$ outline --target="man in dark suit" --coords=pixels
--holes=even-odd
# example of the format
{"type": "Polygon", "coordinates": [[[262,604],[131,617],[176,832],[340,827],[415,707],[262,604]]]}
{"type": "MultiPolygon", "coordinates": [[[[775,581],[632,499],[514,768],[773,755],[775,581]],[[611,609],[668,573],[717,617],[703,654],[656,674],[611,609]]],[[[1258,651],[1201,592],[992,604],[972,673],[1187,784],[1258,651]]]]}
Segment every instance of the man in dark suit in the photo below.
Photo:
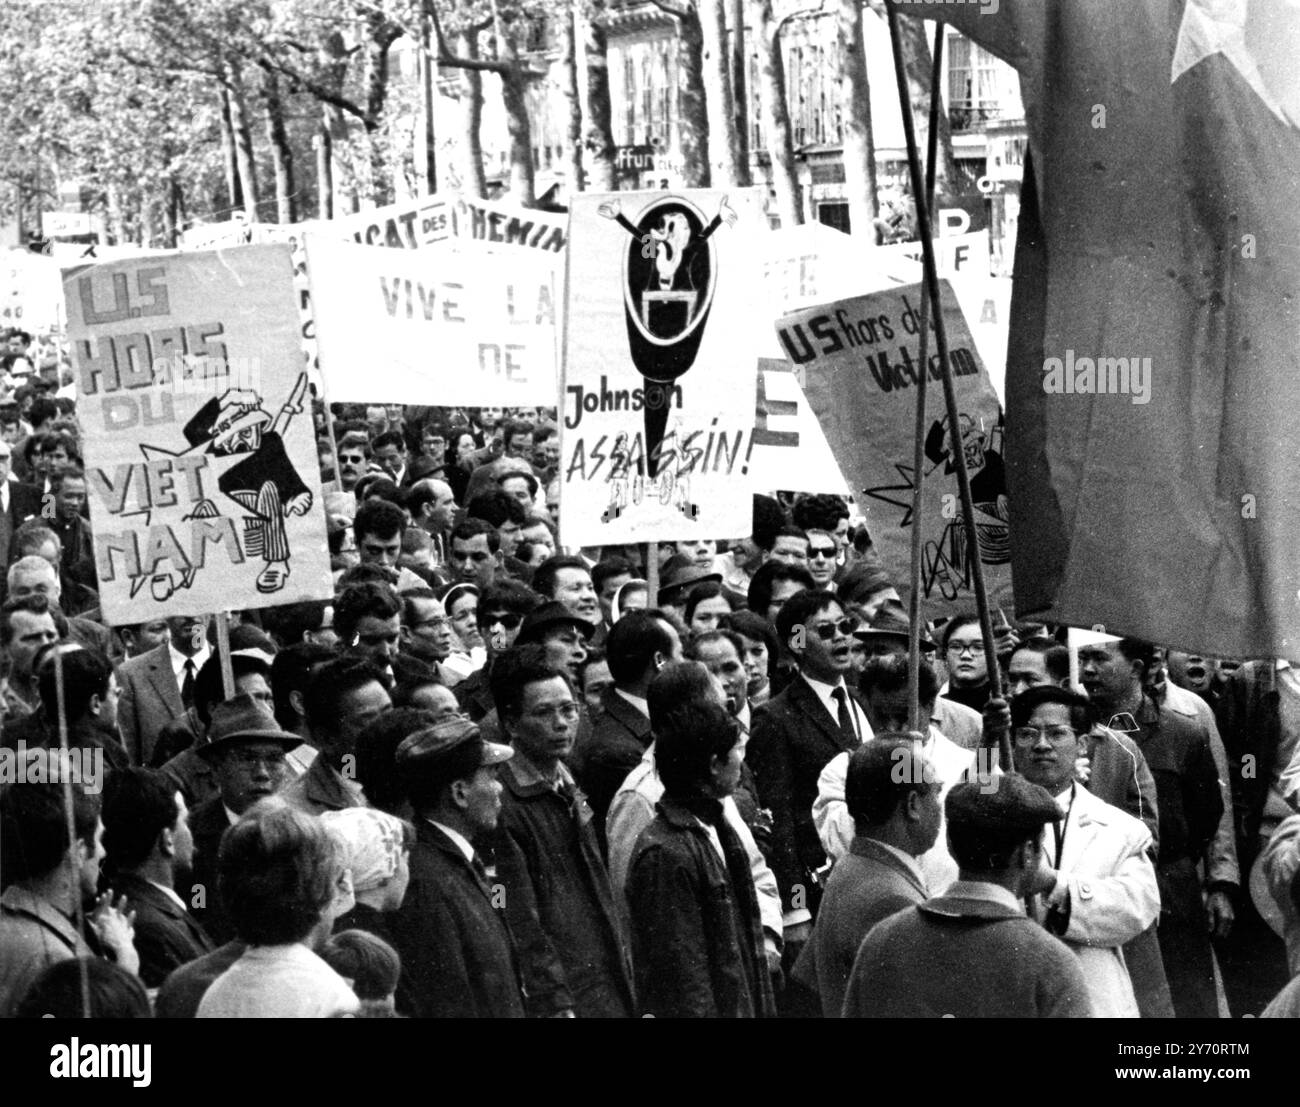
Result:
{"type": "Polygon", "coordinates": [[[472,840],[495,830],[500,816],[502,786],[497,779],[497,766],[514,755],[509,747],[483,741],[479,728],[465,719],[450,719],[411,735],[397,748],[396,763],[417,819],[417,839],[410,856],[410,881],[405,899],[391,926],[403,964],[397,994],[398,1010],[415,1017],[525,1017],[524,997],[515,945],[498,896],[472,840]]]}
{"type": "Polygon", "coordinates": [[[777,633],[799,666],[798,674],[783,692],[755,711],[746,758],[753,771],[761,803],[771,811],[773,820],[770,861],[780,888],[784,910],[785,948],[788,965],[808,938],[820,895],[820,870],[827,860],[813,822],[812,813],[820,771],[841,751],[852,751],[873,735],[864,704],[846,685],[845,675],[851,671],[851,635],[857,624],[831,593],[809,590],[797,593],[786,601],[777,616],[777,633]]]}
{"type": "Polygon", "coordinates": [[[794,979],[817,995],[825,1018],[840,1018],[847,983],[861,942],[873,925],[905,908],[923,903],[929,892],[916,859],[935,844],[941,823],[940,783],[934,765],[924,756],[917,734],[882,734],[855,750],[848,763],[845,800],[857,832],[849,851],[832,870],[812,935],[794,969],[794,979]]]}
{"type": "Polygon", "coordinates": [[[589,800],[596,817],[598,832],[603,846],[605,835],[605,822],[611,802],[630,772],[638,766],[652,740],[646,694],[651,680],[666,662],[682,660],[682,646],[677,632],[667,620],[652,613],[631,612],[612,627],[607,642],[607,661],[615,684],[601,695],[602,714],[589,739],[576,744],[572,760],[573,772],[589,800]]]}
{"type": "Polygon", "coordinates": [[[9,479],[12,460],[12,446],[0,439],[0,554],[4,554],[6,566],[8,564],[10,543],[14,532],[25,520],[41,514],[42,498],[40,490],[34,486],[9,479]]]}
{"type": "Polygon", "coordinates": [[[214,950],[213,943],[174,888],[177,872],[188,872],[193,862],[193,840],[188,826],[189,814],[181,797],[160,771],[130,767],[114,775],[108,788],[103,812],[105,845],[114,895],[125,895],[134,914],[135,947],[140,957],[140,977],[147,987],[158,987],[173,970],[214,950]]]}
{"type": "Polygon", "coordinates": [[[207,616],[183,616],[168,619],[170,638],[151,651],[126,661],[119,671],[122,693],[119,709],[119,722],[124,744],[137,764],[149,764],[158,735],[168,723],[182,715],[193,702],[193,687],[199,671],[211,652],[206,640],[207,616]],[[183,692],[189,687],[189,701],[183,692]]]}

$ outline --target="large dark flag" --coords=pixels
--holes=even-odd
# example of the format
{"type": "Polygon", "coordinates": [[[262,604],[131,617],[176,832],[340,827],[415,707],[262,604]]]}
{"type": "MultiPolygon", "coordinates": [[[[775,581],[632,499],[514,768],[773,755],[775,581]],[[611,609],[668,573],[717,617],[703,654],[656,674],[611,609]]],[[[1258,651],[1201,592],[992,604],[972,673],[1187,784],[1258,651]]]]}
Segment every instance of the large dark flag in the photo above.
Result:
{"type": "Polygon", "coordinates": [[[1292,0],[992,0],[988,3],[902,4],[902,10],[947,20],[1020,71],[1030,147],[1019,226],[1006,383],[1013,573],[1018,613],[1108,629],[1216,656],[1300,656],[1300,76],[1300,6],[1292,0]]]}

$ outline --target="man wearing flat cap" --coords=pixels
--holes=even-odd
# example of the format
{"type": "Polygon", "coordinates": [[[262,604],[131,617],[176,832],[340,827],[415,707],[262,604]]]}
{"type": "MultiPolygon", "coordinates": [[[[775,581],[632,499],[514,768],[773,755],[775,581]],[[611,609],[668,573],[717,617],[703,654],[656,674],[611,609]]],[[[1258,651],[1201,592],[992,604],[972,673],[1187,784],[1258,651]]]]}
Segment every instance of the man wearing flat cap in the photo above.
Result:
{"type": "Polygon", "coordinates": [[[1089,1017],[1093,1014],[1083,970],[1068,948],[1025,914],[1023,899],[1044,889],[1043,827],[1056,824],[1061,814],[1051,793],[1012,772],[978,783],[960,783],[949,792],[945,807],[950,851],[959,864],[959,878],[946,893],[887,918],[869,932],[857,954],[844,999],[843,1017],[1066,1017],[1089,1017]]]}
{"type": "Polygon", "coordinates": [[[234,931],[219,900],[216,876],[218,849],[222,834],[254,803],[280,790],[292,777],[286,754],[303,743],[298,736],[282,731],[268,710],[250,694],[242,694],[212,708],[207,741],[195,751],[211,765],[218,787],[218,794],[198,805],[191,814],[190,827],[194,841],[193,890],[188,898],[192,912],[215,942],[221,944],[234,937],[234,931]]]}
{"type": "Polygon", "coordinates": [[[415,1017],[525,1017],[525,1000],[515,945],[505,916],[500,887],[494,887],[474,842],[495,830],[500,819],[502,786],[497,779],[498,766],[514,755],[510,747],[485,741],[478,727],[462,718],[451,718],[410,735],[396,750],[396,767],[416,817],[417,836],[409,857],[410,881],[405,899],[392,920],[392,934],[403,964],[396,1000],[400,1012],[415,1017]]]}

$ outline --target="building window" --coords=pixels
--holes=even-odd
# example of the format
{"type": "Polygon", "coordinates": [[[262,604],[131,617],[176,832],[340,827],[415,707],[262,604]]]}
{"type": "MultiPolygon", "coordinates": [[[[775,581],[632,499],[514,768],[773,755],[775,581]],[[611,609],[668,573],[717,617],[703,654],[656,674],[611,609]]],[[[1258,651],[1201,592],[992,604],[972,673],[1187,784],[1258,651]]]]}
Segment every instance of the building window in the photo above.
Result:
{"type": "Polygon", "coordinates": [[[981,126],[990,121],[1020,113],[1019,91],[1014,82],[1014,71],[1003,65],[992,55],[968,39],[955,34],[949,37],[948,86],[948,102],[951,126],[955,130],[965,130],[981,126]]]}
{"type": "Polygon", "coordinates": [[[848,234],[851,230],[849,207],[848,202],[831,202],[818,204],[817,214],[819,222],[848,234]]]}
{"type": "Polygon", "coordinates": [[[624,66],[623,99],[624,113],[623,144],[630,145],[635,144],[635,107],[636,103],[635,82],[635,60],[629,50],[623,57],[624,66]]]}

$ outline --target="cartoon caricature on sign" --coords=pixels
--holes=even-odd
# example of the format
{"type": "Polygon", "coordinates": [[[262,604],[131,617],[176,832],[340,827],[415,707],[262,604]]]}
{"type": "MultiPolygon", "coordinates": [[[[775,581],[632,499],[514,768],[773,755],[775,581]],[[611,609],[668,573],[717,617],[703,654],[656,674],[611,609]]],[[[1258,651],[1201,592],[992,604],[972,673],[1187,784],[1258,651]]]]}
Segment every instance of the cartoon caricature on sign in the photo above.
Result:
{"type": "MultiPolygon", "coordinates": [[[[284,521],[287,517],[306,515],[313,503],[312,494],[295,469],[286,452],[282,436],[294,415],[301,414],[308,384],[306,373],[301,373],[283,407],[273,419],[258,393],[250,389],[232,388],[206,402],[183,428],[189,448],[178,454],[154,444],[140,447],[148,458],[188,456],[200,451],[217,470],[217,488],[243,510],[244,553],[262,558],[264,565],[256,578],[256,589],[265,595],[282,590],[289,576],[291,552],[284,521]]],[[[153,598],[163,601],[179,588],[189,588],[197,571],[194,566],[151,575],[153,598]]],[[[213,500],[204,498],[185,519],[213,519],[224,513],[213,500]]],[[[133,581],[132,594],[139,590],[146,577],[133,581]]]]}
{"type": "MultiPolygon", "coordinates": [[[[689,502],[689,478],[678,478],[675,452],[662,453],[672,391],[658,386],[671,385],[688,372],[694,364],[706,328],[718,278],[717,250],[711,236],[724,223],[733,227],[738,217],[725,195],[720,201],[718,213],[709,221],[693,202],[676,195],[653,199],[630,221],[614,200],[605,201],[596,209],[601,216],[617,221],[631,236],[623,261],[623,298],[629,350],[634,365],[646,381],[644,412],[646,477],[657,485],[661,502],[670,503],[676,494],[678,508],[690,518],[698,514],[698,508],[689,502]]],[[[628,484],[635,484],[631,498],[638,503],[644,491],[639,478],[633,475],[624,441],[616,444],[612,457],[623,472],[611,481],[611,499],[606,518],[617,517],[628,502],[628,484]]]]}

